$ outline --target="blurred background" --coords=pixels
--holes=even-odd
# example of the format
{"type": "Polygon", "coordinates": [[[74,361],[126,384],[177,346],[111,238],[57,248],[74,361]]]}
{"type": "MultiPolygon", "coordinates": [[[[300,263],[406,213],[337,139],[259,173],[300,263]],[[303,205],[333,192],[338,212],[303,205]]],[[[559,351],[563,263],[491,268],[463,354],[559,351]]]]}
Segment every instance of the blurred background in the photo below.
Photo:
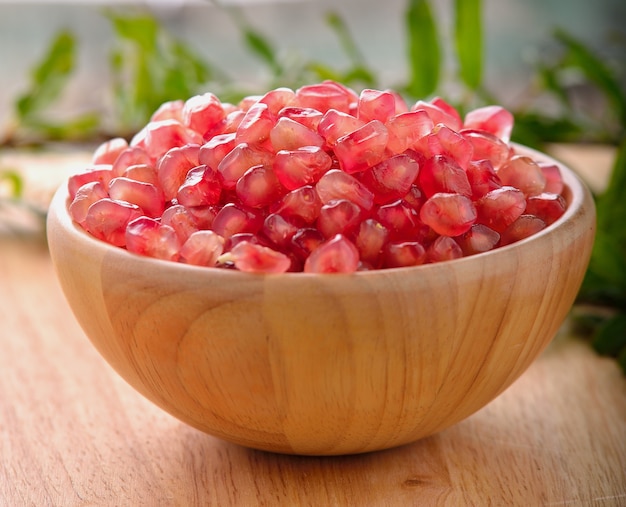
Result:
{"type": "MultiPolygon", "coordinates": [[[[170,94],[215,91],[225,100],[249,93],[260,93],[279,82],[288,86],[325,77],[342,79],[357,88],[366,86],[403,88],[411,78],[408,50],[408,0],[224,0],[220,3],[203,0],[178,0],[110,1],[86,0],[60,1],[0,0],[0,137],[5,145],[39,140],[43,136],[71,139],[97,132],[98,136],[135,131],[145,119],[146,111],[129,99],[137,63],[142,56],[140,31],[154,29],[161,44],[157,54],[164,61],[169,50],[188,86],[170,90],[170,94]],[[56,36],[64,32],[66,58],[71,47],[72,71],[34,86],[33,71],[49,55],[56,36]],[[39,111],[17,111],[19,99],[29,95],[54,95],[29,107],[39,111]],[[137,20],[150,17],[156,23],[151,29],[137,20]],[[61,127],[86,113],[83,123],[61,127]],[[55,123],[58,128],[46,131],[42,123],[55,123]]],[[[592,135],[576,135],[596,141],[614,141],[616,128],[606,114],[606,97],[590,92],[585,71],[569,65],[567,49],[554,33],[559,29],[589,50],[607,66],[624,91],[623,54],[625,47],[626,2],[619,0],[483,0],[482,5],[482,25],[477,43],[482,47],[480,93],[459,84],[453,46],[454,1],[430,1],[441,44],[441,74],[435,90],[424,89],[428,95],[437,94],[461,103],[496,101],[524,113],[552,111],[562,115],[563,100],[556,95],[567,94],[568,104],[598,122],[592,135]],[[553,67],[553,76],[546,75],[544,69],[553,67]]],[[[153,92],[154,98],[149,107],[168,97],[167,92],[144,89],[144,99],[153,92]]],[[[147,70],[146,81],[167,80],[157,69],[147,70]]],[[[562,136],[573,134],[565,129],[562,136]]]]}

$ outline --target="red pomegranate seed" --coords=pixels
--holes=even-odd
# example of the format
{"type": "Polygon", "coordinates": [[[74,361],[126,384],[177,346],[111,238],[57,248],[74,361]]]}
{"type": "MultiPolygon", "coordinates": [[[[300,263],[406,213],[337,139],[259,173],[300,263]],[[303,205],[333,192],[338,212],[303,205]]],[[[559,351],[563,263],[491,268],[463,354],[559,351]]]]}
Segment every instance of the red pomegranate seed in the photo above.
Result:
{"type": "Polygon", "coordinates": [[[390,92],[370,89],[364,89],[360,94],[357,105],[357,117],[366,123],[374,120],[378,120],[384,123],[396,114],[396,98],[390,92]]]}
{"type": "Polygon", "coordinates": [[[186,127],[179,122],[173,119],[171,120],[163,120],[150,123],[131,140],[131,146],[138,146],[144,149],[149,156],[155,161],[173,147],[179,147],[191,144],[196,144],[200,145],[204,142],[202,136],[193,130],[186,127]]]}
{"type": "Polygon", "coordinates": [[[409,108],[405,100],[399,92],[391,89],[384,90],[389,93],[394,97],[395,105],[395,111],[396,115],[405,113],[409,112],[409,108]]]}
{"type": "Polygon", "coordinates": [[[176,261],[179,257],[180,243],[176,234],[172,228],[165,225],[161,225],[158,220],[144,216],[131,220],[125,231],[126,241],[126,247],[128,251],[138,254],[165,260],[176,261]]]}
{"type": "Polygon", "coordinates": [[[258,165],[252,167],[245,172],[237,182],[236,187],[236,195],[244,205],[253,208],[265,208],[286,194],[286,190],[280,183],[271,166],[258,165]]]}
{"type": "Polygon", "coordinates": [[[443,155],[436,155],[424,161],[421,167],[418,176],[418,181],[420,186],[426,197],[430,197],[437,193],[457,193],[468,197],[472,195],[472,191],[467,173],[461,168],[455,160],[443,155]]]}
{"type": "Polygon", "coordinates": [[[139,206],[144,213],[149,217],[155,218],[161,216],[165,209],[165,199],[162,190],[158,187],[152,184],[133,180],[125,177],[118,177],[111,180],[109,184],[109,194],[112,199],[118,201],[125,201],[139,206]]]}
{"type": "Polygon", "coordinates": [[[187,174],[176,195],[177,201],[184,206],[188,207],[207,206],[215,205],[219,203],[222,189],[219,176],[216,170],[206,165],[201,165],[190,170],[187,174]]]}
{"type": "Polygon", "coordinates": [[[220,134],[213,137],[200,147],[198,154],[198,161],[195,165],[207,165],[212,168],[217,169],[219,165],[225,156],[232,151],[236,144],[235,139],[236,135],[233,131],[232,133],[220,134]]]}
{"type": "Polygon", "coordinates": [[[486,106],[471,111],[466,114],[463,126],[466,129],[481,130],[488,132],[496,136],[506,143],[509,142],[514,120],[513,115],[505,109],[499,106],[486,106]]]}
{"type": "Polygon", "coordinates": [[[457,242],[452,238],[448,236],[439,236],[434,242],[430,244],[426,250],[426,254],[428,262],[440,262],[452,260],[463,257],[463,251],[457,242]]]}
{"type": "Polygon", "coordinates": [[[323,205],[320,211],[316,224],[317,228],[325,238],[329,238],[341,233],[346,236],[351,236],[361,222],[362,216],[361,210],[359,206],[350,201],[343,199],[333,200],[323,205]]]}
{"type": "Polygon", "coordinates": [[[359,119],[348,113],[332,109],[328,109],[319,121],[317,129],[319,134],[323,137],[326,143],[330,147],[334,147],[339,139],[352,133],[367,124],[363,120],[359,119]]]}
{"type": "Polygon", "coordinates": [[[472,161],[468,167],[466,173],[472,192],[471,198],[474,200],[478,199],[490,191],[502,187],[502,183],[496,173],[491,162],[486,159],[481,160],[472,161]]]}
{"type": "Polygon", "coordinates": [[[199,266],[215,266],[220,255],[222,255],[224,247],[224,239],[220,236],[212,231],[208,230],[202,230],[192,233],[184,243],[180,249],[180,256],[182,260],[188,264],[199,266]]]}
{"type": "Polygon", "coordinates": [[[438,124],[434,128],[431,133],[422,138],[416,143],[417,149],[423,153],[426,158],[430,158],[437,155],[444,155],[448,158],[453,160],[465,171],[473,157],[473,145],[459,133],[454,131],[442,124],[438,124]]]}
{"type": "Polygon", "coordinates": [[[455,130],[460,130],[462,123],[462,119],[459,113],[456,108],[442,98],[440,97],[435,97],[429,101],[430,103],[446,113],[449,117],[453,119],[452,124],[460,126],[455,130]]]}
{"type": "Polygon", "coordinates": [[[251,145],[260,144],[269,139],[270,133],[276,122],[276,116],[271,113],[267,104],[257,102],[250,107],[238,126],[236,132],[236,143],[247,143],[251,145]]]}
{"type": "Polygon", "coordinates": [[[500,139],[494,135],[484,131],[470,130],[461,130],[460,134],[473,145],[473,153],[472,160],[477,161],[485,159],[489,160],[497,172],[509,159],[511,155],[511,151],[508,145],[500,139]]]}
{"type": "Polygon", "coordinates": [[[165,196],[166,200],[170,201],[176,197],[180,187],[184,182],[189,171],[193,168],[199,165],[199,145],[193,144],[182,147],[176,147],[169,150],[160,158],[157,164],[157,171],[159,182],[165,196]]]}
{"type": "Polygon", "coordinates": [[[523,214],[502,232],[500,243],[503,246],[516,242],[529,237],[537,233],[546,227],[545,222],[539,218],[532,215],[523,214]]]}
{"type": "Polygon", "coordinates": [[[383,247],[387,241],[389,234],[388,230],[379,222],[371,218],[369,218],[361,222],[355,241],[355,245],[359,252],[361,260],[366,262],[375,268],[379,266],[383,247]]]}
{"type": "Polygon", "coordinates": [[[324,146],[325,140],[316,132],[296,121],[285,117],[278,119],[270,132],[270,140],[274,151],[285,150],[296,150],[300,148],[309,146],[320,147],[324,146]]]}
{"type": "Polygon", "coordinates": [[[246,112],[242,110],[234,110],[226,115],[226,116],[214,133],[215,135],[219,134],[236,133],[238,128],[246,114],[246,112]]]}
{"type": "Polygon", "coordinates": [[[546,179],[539,165],[529,157],[516,155],[509,160],[509,162],[502,166],[498,172],[498,175],[504,185],[512,186],[520,190],[527,196],[537,195],[545,191],[546,179]]]}
{"type": "Polygon", "coordinates": [[[320,111],[323,113],[330,109],[335,109],[342,112],[350,113],[350,106],[352,102],[356,102],[358,98],[355,94],[353,97],[346,88],[332,81],[326,81],[319,84],[306,85],[296,90],[296,98],[294,104],[299,107],[312,108],[320,111]]]}
{"type": "Polygon", "coordinates": [[[383,249],[383,266],[387,268],[393,268],[414,266],[423,264],[427,261],[426,251],[423,245],[416,241],[406,241],[404,242],[395,242],[387,243],[383,249]]]}
{"type": "Polygon", "coordinates": [[[307,224],[311,224],[318,218],[320,210],[323,204],[315,188],[311,186],[303,186],[288,193],[279,201],[274,205],[270,207],[270,212],[278,213],[288,218],[296,218],[307,224]]]}
{"type": "Polygon", "coordinates": [[[314,250],[326,240],[319,230],[308,227],[300,229],[291,237],[290,246],[291,251],[299,260],[304,261],[311,253],[314,250]]]}
{"type": "Polygon", "coordinates": [[[390,239],[394,241],[401,240],[416,239],[421,225],[418,211],[411,207],[404,201],[400,200],[393,203],[380,206],[375,213],[375,218],[387,229],[390,239]]]}
{"type": "Polygon", "coordinates": [[[274,170],[278,179],[283,186],[291,191],[306,185],[315,184],[320,178],[325,173],[331,168],[332,163],[332,159],[325,151],[318,147],[314,146],[304,146],[294,150],[282,150],[276,153],[274,161],[274,170]]]}
{"type": "Polygon", "coordinates": [[[232,151],[225,156],[219,164],[217,169],[221,175],[223,187],[227,189],[234,189],[240,177],[251,167],[261,165],[271,167],[275,156],[270,152],[266,150],[254,147],[245,143],[240,143],[232,151]]]}
{"type": "Polygon", "coordinates": [[[132,180],[138,181],[151,184],[156,186],[160,186],[158,175],[156,170],[153,165],[149,164],[136,164],[128,167],[126,169],[123,173],[122,176],[132,180]]]}
{"type": "Polygon", "coordinates": [[[553,223],[564,214],[567,204],[563,196],[557,194],[544,192],[544,193],[534,196],[529,197],[526,202],[526,207],[524,213],[536,216],[545,222],[546,226],[553,223]]]}
{"type": "Polygon", "coordinates": [[[433,122],[429,115],[424,110],[401,113],[394,116],[387,120],[386,125],[388,132],[387,150],[393,154],[399,154],[404,153],[407,149],[416,147],[419,140],[428,134],[433,130],[434,126],[433,122]]]}
{"type": "Polygon", "coordinates": [[[99,164],[114,164],[120,154],[128,148],[128,143],[125,138],[117,137],[119,138],[114,138],[101,144],[94,152],[92,159],[92,164],[96,165],[99,164]]]}
{"type": "Polygon", "coordinates": [[[279,114],[280,111],[294,103],[296,98],[295,92],[291,89],[286,87],[279,87],[268,92],[257,101],[267,105],[270,113],[275,116],[279,114]]]}
{"type": "Polygon", "coordinates": [[[452,130],[457,131],[461,129],[462,123],[458,114],[454,114],[448,113],[449,109],[440,107],[440,105],[435,104],[419,100],[415,104],[411,109],[413,111],[425,111],[431,119],[435,125],[439,124],[443,124],[452,130]]]}
{"type": "Polygon", "coordinates": [[[108,186],[109,182],[113,177],[111,164],[101,164],[99,165],[94,165],[90,166],[83,172],[75,174],[69,177],[68,182],[68,188],[70,199],[74,199],[79,188],[88,183],[95,182],[101,182],[106,189],[108,186]]]}
{"type": "Polygon", "coordinates": [[[185,101],[182,111],[182,123],[204,137],[209,132],[213,130],[225,117],[225,112],[219,99],[213,93],[207,93],[194,96],[185,101]]]}
{"type": "Polygon", "coordinates": [[[116,201],[109,198],[104,198],[95,202],[91,205],[85,218],[84,227],[90,234],[97,238],[116,246],[123,247],[126,245],[126,228],[129,222],[142,215],[141,209],[136,205],[123,201],[116,201]]]}
{"type": "Polygon", "coordinates": [[[349,174],[366,170],[366,169],[375,165],[383,160],[388,138],[388,133],[386,128],[383,123],[378,120],[373,120],[362,127],[349,134],[338,139],[335,146],[335,154],[343,171],[349,174]]]}
{"type": "Polygon", "coordinates": [[[233,203],[229,203],[222,207],[215,217],[212,224],[212,230],[227,240],[235,234],[242,233],[257,233],[263,223],[263,216],[238,206],[233,203]]]}
{"type": "Polygon", "coordinates": [[[332,200],[341,199],[346,199],[351,201],[365,210],[370,210],[373,205],[374,195],[370,190],[353,176],[337,169],[331,169],[322,176],[315,186],[317,192],[323,204],[325,204],[332,200]]]}
{"type": "Polygon", "coordinates": [[[151,115],[150,121],[153,122],[164,120],[168,120],[172,119],[182,123],[183,119],[182,111],[185,104],[183,100],[174,100],[165,102],[159,106],[155,112],[151,115]]]}
{"type": "Polygon", "coordinates": [[[171,206],[165,210],[161,218],[161,224],[170,226],[176,232],[177,236],[182,244],[195,232],[199,229],[196,221],[194,217],[187,208],[179,204],[171,206]]]}
{"type": "Polygon", "coordinates": [[[69,207],[69,211],[70,215],[74,221],[84,226],[89,207],[98,200],[109,197],[107,190],[104,184],[98,181],[92,181],[94,182],[87,183],[78,189],[69,207]]]}
{"type": "Polygon", "coordinates": [[[136,147],[129,147],[121,152],[112,165],[112,171],[113,177],[119,176],[123,176],[127,168],[134,165],[144,164],[145,165],[152,165],[153,161],[150,156],[146,153],[144,149],[134,146],[136,147]]]}
{"type": "Polygon", "coordinates": [[[299,229],[293,222],[277,213],[272,213],[265,218],[261,232],[272,243],[280,248],[287,248],[293,236],[299,229]]]}
{"type": "Polygon", "coordinates": [[[304,264],[304,272],[309,273],[352,273],[357,270],[359,263],[359,253],[355,245],[340,233],[323,243],[310,253],[304,264]]]}
{"type": "Polygon", "coordinates": [[[559,168],[556,164],[540,162],[538,164],[546,180],[546,184],[544,190],[546,192],[557,194],[561,194],[563,192],[564,184],[562,178],[561,172],[559,168]]]}
{"type": "Polygon", "coordinates": [[[500,233],[516,220],[524,212],[526,205],[526,201],[523,193],[519,190],[510,186],[503,186],[503,187],[490,191],[476,202],[476,207],[478,215],[477,222],[483,224],[500,233]]]}
{"type": "Polygon", "coordinates": [[[199,230],[206,230],[211,228],[214,220],[220,208],[216,206],[198,206],[196,207],[192,207],[186,208],[187,212],[192,216],[199,230]]]}
{"type": "Polygon", "coordinates": [[[285,107],[278,112],[278,117],[280,118],[285,117],[295,121],[314,131],[318,131],[318,127],[321,119],[324,116],[322,112],[312,108],[295,107],[289,106],[290,107],[285,107]]]}
{"type": "Polygon", "coordinates": [[[500,234],[492,229],[482,224],[474,224],[467,232],[462,235],[455,238],[462,250],[464,255],[472,255],[488,251],[495,248],[500,240],[500,234]]]}
{"type": "Polygon", "coordinates": [[[261,245],[250,242],[244,241],[234,246],[230,251],[222,255],[218,258],[218,262],[232,262],[238,270],[250,273],[283,273],[289,270],[291,263],[290,258],[286,255],[261,245]]]}
{"type": "Polygon", "coordinates": [[[420,217],[422,222],[430,227],[436,232],[441,235],[448,236],[457,236],[466,232],[476,220],[477,216],[477,212],[471,200],[464,195],[448,193],[437,193],[430,197],[423,205],[420,211],[420,217]]]}
{"type": "Polygon", "coordinates": [[[360,180],[363,184],[371,190],[374,196],[374,202],[378,204],[392,202],[401,198],[408,193],[410,189],[417,177],[419,170],[419,164],[407,154],[393,156],[387,159],[361,173],[360,180]]]}
{"type": "Polygon", "coordinates": [[[426,199],[422,191],[416,184],[412,184],[408,191],[404,196],[403,201],[408,205],[417,211],[419,211],[426,199]]]}

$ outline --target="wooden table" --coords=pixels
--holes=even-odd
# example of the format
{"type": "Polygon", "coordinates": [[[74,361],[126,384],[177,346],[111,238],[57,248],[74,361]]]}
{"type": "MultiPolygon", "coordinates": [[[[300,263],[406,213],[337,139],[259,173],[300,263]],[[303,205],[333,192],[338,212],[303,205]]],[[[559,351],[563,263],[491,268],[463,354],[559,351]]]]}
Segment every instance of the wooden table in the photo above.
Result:
{"type": "MultiPolygon", "coordinates": [[[[19,235],[0,229],[0,506],[258,506],[344,506],[444,505],[449,506],[626,506],[626,379],[613,361],[597,357],[586,343],[569,335],[565,327],[546,351],[512,387],[478,413],[440,434],[401,448],[364,455],[328,458],[283,456],[242,448],[201,433],[172,418],[134,392],[99,356],[75,321],[57,283],[44,240],[35,232],[19,235]]],[[[76,160],[75,156],[24,164],[24,173],[58,178],[76,160]],[[61,164],[64,168],[50,176],[50,165],[61,164]]]]}

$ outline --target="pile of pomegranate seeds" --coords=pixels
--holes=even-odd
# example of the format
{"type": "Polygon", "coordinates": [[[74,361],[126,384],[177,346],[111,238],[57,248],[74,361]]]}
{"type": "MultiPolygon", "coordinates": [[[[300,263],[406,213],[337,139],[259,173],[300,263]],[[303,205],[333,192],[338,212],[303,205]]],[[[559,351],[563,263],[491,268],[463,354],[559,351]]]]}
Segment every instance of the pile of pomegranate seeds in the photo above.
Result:
{"type": "Polygon", "coordinates": [[[308,272],[313,273],[340,273],[419,265],[481,253],[525,238],[548,226],[564,213],[563,183],[558,167],[518,155],[509,142],[514,117],[499,105],[472,110],[464,118],[441,98],[408,106],[396,92],[367,89],[359,94],[335,82],[327,81],[293,90],[281,87],[261,96],[248,97],[237,105],[223,103],[212,93],[163,104],[130,143],[120,138],[107,141],[96,150],[91,167],[69,179],[71,217],[93,236],[134,253],[200,266],[230,268],[256,273],[308,272]]]}

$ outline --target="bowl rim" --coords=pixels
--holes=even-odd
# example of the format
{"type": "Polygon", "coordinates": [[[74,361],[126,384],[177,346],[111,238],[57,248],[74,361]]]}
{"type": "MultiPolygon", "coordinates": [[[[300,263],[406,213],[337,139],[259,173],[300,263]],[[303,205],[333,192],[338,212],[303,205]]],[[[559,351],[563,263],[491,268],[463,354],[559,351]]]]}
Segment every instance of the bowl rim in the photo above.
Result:
{"type": "Polygon", "coordinates": [[[554,158],[540,151],[511,141],[510,146],[515,151],[515,155],[530,156],[534,161],[555,164],[560,170],[564,185],[564,195],[568,205],[563,215],[542,230],[522,240],[481,253],[450,260],[411,266],[359,271],[351,273],[331,273],[325,274],[300,272],[270,273],[250,273],[237,270],[194,265],[140,255],[94,237],[72,220],[69,214],[69,193],[66,179],[56,191],[49,207],[48,220],[56,219],[61,227],[77,241],[86,242],[107,256],[116,255],[136,263],[146,263],[184,272],[211,274],[233,280],[262,280],[268,278],[318,278],[344,280],[351,277],[370,278],[381,276],[389,276],[393,273],[417,273],[443,269],[473,262],[478,258],[483,259],[504,255],[512,249],[542,240],[545,236],[564,226],[580,209],[587,197],[591,195],[587,186],[571,168],[554,158]]]}

